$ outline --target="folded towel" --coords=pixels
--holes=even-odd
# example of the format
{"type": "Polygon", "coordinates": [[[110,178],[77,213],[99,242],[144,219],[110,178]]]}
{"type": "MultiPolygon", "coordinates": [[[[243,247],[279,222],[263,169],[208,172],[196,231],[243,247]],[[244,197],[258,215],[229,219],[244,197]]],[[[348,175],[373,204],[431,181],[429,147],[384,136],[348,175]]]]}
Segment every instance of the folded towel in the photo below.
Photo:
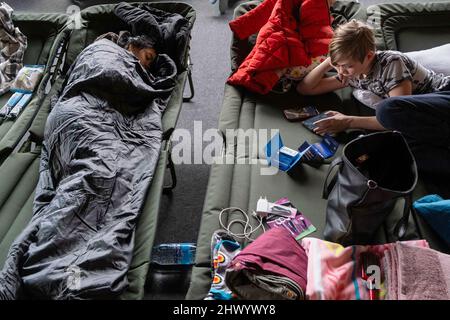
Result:
{"type": "Polygon", "coordinates": [[[388,283],[388,290],[386,299],[395,300],[450,300],[450,255],[445,254],[429,248],[415,247],[400,242],[386,251],[383,260],[384,268],[388,283]]]}
{"type": "Polygon", "coordinates": [[[281,228],[275,228],[267,231],[261,235],[253,242],[246,247],[238,254],[234,258],[230,266],[226,271],[225,281],[228,287],[241,299],[288,299],[297,300],[304,299],[304,293],[306,288],[307,266],[307,257],[305,251],[287,229],[281,228]]]}

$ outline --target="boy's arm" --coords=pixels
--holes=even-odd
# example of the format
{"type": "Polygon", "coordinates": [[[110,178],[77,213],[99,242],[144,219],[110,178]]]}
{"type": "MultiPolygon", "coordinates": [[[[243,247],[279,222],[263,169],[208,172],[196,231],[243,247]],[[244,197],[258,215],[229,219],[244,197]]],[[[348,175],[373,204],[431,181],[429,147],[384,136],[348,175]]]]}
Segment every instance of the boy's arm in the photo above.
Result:
{"type": "Polygon", "coordinates": [[[412,93],[412,84],[411,80],[407,79],[404,80],[392,89],[388,93],[390,97],[406,95],[411,95],[412,93]]]}
{"type": "Polygon", "coordinates": [[[316,95],[333,91],[347,86],[346,81],[340,81],[334,77],[324,77],[326,72],[330,71],[333,68],[330,63],[330,58],[328,58],[315,68],[309,73],[306,76],[297,86],[297,90],[300,94],[305,95],[316,95]]]}
{"type": "Polygon", "coordinates": [[[386,129],[378,122],[375,116],[366,117],[356,116],[351,116],[345,115],[335,111],[328,111],[327,113],[330,117],[320,120],[314,123],[316,127],[314,132],[321,135],[327,133],[338,133],[344,131],[348,129],[365,129],[369,130],[382,131],[386,129]]]}
{"type": "Polygon", "coordinates": [[[379,131],[387,130],[378,122],[376,116],[370,116],[366,117],[358,116],[349,116],[350,120],[349,121],[349,128],[364,129],[379,131]]]}

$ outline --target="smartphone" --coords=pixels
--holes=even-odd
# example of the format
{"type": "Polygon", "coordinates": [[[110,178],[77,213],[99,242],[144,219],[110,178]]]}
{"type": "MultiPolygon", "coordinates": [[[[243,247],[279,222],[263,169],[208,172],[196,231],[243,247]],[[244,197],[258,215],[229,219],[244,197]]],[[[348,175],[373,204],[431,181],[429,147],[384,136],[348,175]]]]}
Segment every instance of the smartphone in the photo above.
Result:
{"type": "Polygon", "coordinates": [[[306,120],[302,121],[302,124],[311,131],[315,132],[314,131],[314,129],[316,128],[316,124],[315,126],[314,123],[322,119],[324,119],[330,117],[330,115],[328,115],[325,113],[321,113],[317,115],[306,120]]]}
{"type": "Polygon", "coordinates": [[[283,110],[284,115],[287,120],[290,121],[302,121],[319,114],[319,112],[315,107],[311,106],[306,106],[308,107],[298,108],[292,108],[283,110]]]}

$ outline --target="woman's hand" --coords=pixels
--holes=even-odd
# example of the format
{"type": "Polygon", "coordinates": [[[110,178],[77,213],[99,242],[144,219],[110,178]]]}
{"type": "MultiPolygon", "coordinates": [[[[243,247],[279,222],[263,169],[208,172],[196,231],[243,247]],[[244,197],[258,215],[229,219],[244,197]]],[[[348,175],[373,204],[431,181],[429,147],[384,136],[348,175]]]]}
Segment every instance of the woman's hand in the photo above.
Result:
{"type": "Polygon", "coordinates": [[[350,121],[351,117],[348,116],[335,111],[329,111],[325,113],[330,116],[330,117],[316,121],[314,124],[316,127],[314,130],[315,133],[322,135],[327,133],[332,134],[338,133],[344,131],[350,127],[350,121]]]}

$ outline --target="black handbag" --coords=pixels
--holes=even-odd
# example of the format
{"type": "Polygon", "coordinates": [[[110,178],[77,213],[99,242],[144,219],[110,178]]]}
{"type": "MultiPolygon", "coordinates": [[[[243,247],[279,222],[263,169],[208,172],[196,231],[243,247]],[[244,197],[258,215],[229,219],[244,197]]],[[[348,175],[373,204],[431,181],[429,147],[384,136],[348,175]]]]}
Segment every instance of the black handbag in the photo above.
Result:
{"type": "Polygon", "coordinates": [[[370,244],[375,233],[392,210],[397,200],[401,198],[405,199],[403,215],[394,228],[394,233],[399,239],[403,238],[406,232],[410,212],[412,208],[412,193],[417,183],[418,176],[416,163],[413,155],[403,136],[399,132],[391,131],[384,131],[361,136],[346,144],[343,149],[342,156],[335,159],[330,166],[324,185],[323,197],[328,200],[324,236],[326,240],[340,243],[344,245],[357,244],[370,244]],[[337,165],[339,169],[329,183],[333,170],[337,165]]]}

